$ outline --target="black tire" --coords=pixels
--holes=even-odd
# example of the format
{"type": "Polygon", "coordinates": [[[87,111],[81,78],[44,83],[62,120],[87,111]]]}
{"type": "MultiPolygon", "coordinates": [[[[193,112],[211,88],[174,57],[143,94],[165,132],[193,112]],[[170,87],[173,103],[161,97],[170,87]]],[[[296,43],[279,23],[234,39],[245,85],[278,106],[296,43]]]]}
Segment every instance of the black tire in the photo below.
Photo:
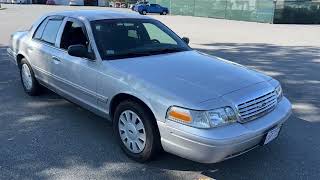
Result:
{"type": "Polygon", "coordinates": [[[167,15],[167,11],[164,11],[160,14],[163,15],[167,15]]]}
{"type": "Polygon", "coordinates": [[[144,9],[142,12],[143,15],[146,15],[147,13],[146,9],[145,11],[144,9]]]}
{"type": "Polygon", "coordinates": [[[34,73],[31,66],[30,65],[24,57],[21,61],[20,72],[20,76],[21,82],[25,92],[29,95],[31,96],[35,96],[40,94],[42,88],[40,84],[38,82],[34,75],[34,73]],[[23,80],[22,75],[23,71],[22,73],[22,67],[25,65],[23,64],[27,65],[30,71],[32,83],[31,88],[27,88],[24,83],[23,80]]]}
{"type": "Polygon", "coordinates": [[[159,154],[161,152],[161,148],[160,137],[157,125],[153,115],[146,108],[140,104],[136,102],[131,100],[127,100],[120,103],[117,107],[115,111],[113,123],[113,128],[118,142],[121,148],[129,158],[139,162],[146,162],[151,160],[155,158],[155,155],[159,154]],[[134,153],[129,150],[125,145],[120,136],[119,127],[119,120],[121,113],[125,111],[128,110],[132,111],[137,114],[143,123],[145,130],[146,136],[146,140],[144,149],[139,153],[134,153]]]}

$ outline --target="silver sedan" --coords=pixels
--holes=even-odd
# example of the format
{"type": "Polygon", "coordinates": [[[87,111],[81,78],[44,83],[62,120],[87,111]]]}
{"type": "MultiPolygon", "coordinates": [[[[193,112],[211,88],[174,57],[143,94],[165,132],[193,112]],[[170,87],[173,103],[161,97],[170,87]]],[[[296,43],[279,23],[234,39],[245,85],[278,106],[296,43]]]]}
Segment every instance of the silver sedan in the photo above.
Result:
{"type": "Polygon", "coordinates": [[[259,146],[265,145],[277,138],[283,124],[289,117],[291,113],[291,104],[283,95],[281,86],[277,80],[245,67],[218,57],[207,55],[194,50],[188,46],[189,38],[181,38],[159,21],[133,13],[105,11],[87,11],[81,10],[52,13],[42,17],[27,31],[13,33],[11,37],[11,46],[7,51],[19,68],[23,87],[26,93],[32,96],[40,94],[43,87],[47,88],[91,111],[112,121],[116,137],[122,149],[130,158],[142,162],[149,160],[157,156],[159,151],[163,150],[194,161],[205,163],[215,163],[241,154],[259,146]]]}

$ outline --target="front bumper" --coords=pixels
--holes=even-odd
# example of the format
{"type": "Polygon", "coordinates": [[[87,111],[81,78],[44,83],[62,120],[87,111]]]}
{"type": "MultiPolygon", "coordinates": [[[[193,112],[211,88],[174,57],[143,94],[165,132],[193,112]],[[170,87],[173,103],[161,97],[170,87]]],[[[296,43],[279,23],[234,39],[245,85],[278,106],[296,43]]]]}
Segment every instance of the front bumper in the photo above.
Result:
{"type": "Polygon", "coordinates": [[[164,150],[168,152],[184,158],[203,163],[214,163],[237,156],[258,146],[261,142],[268,131],[274,127],[282,125],[291,115],[291,104],[284,96],[274,110],[264,116],[252,121],[243,124],[237,123],[230,125],[209,129],[199,129],[183,125],[172,121],[158,122],[158,125],[161,136],[161,142],[164,150]]]}

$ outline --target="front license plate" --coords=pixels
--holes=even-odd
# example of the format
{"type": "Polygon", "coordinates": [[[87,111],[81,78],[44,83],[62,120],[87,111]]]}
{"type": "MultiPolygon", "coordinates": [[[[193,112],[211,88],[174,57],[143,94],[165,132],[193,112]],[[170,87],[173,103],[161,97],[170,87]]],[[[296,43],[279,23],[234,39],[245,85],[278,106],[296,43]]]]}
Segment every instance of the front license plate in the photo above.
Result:
{"type": "Polygon", "coordinates": [[[281,127],[279,126],[276,127],[268,132],[265,139],[264,144],[264,145],[267,144],[273,140],[278,137],[281,127]]]}

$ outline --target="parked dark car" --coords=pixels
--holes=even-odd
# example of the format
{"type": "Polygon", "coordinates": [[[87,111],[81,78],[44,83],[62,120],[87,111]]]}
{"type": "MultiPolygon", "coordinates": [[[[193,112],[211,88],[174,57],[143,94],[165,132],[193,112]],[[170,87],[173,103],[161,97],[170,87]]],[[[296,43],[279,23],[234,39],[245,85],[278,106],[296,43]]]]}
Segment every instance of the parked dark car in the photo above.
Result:
{"type": "Polygon", "coordinates": [[[142,5],[135,6],[134,10],[140,13],[141,14],[146,15],[148,13],[158,13],[162,15],[165,15],[169,13],[169,12],[168,8],[162,6],[158,4],[140,4],[142,5]]]}

